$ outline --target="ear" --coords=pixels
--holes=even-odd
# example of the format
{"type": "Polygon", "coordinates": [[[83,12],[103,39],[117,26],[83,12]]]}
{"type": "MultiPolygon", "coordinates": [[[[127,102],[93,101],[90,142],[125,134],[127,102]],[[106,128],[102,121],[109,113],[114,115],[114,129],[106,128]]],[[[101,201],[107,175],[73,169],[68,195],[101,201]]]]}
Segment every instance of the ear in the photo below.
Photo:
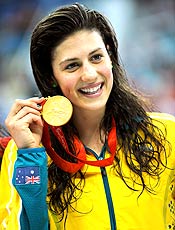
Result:
{"type": "Polygon", "coordinates": [[[108,44],[106,47],[110,60],[110,64],[112,69],[113,67],[112,58],[111,60],[112,53],[110,49],[110,46],[108,44]]]}
{"type": "Polygon", "coordinates": [[[57,82],[55,81],[52,82],[52,87],[55,88],[58,86],[57,82]]]}
{"type": "Polygon", "coordinates": [[[58,85],[58,84],[55,78],[53,77],[55,76],[51,76],[51,77],[48,83],[52,88],[56,88],[58,85]]]}
{"type": "Polygon", "coordinates": [[[107,45],[106,48],[109,55],[110,57],[112,54],[112,53],[109,45],[107,45]]]}

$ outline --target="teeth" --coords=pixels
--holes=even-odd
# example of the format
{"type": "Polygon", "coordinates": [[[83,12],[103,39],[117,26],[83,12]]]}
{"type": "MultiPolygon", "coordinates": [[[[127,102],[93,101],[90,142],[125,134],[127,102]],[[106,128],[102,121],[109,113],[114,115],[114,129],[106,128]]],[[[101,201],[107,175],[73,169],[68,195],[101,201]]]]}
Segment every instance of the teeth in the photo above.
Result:
{"type": "Polygon", "coordinates": [[[91,88],[87,88],[81,89],[82,92],[87,93],[94,93],[100,89],[101,85],[99,85],[99,86],[91,88]]]}

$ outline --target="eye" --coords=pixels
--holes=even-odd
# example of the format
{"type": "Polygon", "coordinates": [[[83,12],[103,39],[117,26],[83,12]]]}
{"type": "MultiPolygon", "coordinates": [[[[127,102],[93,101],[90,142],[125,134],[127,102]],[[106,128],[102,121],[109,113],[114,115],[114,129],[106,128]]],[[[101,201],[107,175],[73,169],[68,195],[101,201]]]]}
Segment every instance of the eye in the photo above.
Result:
{"type": "Polygon", "coordinates": [[[96,54],[91,57],[91,61],[96,62],[94,63],[98,63],[102,60],[103,56],[104,55],[98,54],[96,54]]]}
{"type": "Polygon", "coordinates": [[[71,72],[72,71],[76,70],[79,66],[79,64],[75,62],[68,64],[65,68],[65,70],[67,70],[71,72]]]}

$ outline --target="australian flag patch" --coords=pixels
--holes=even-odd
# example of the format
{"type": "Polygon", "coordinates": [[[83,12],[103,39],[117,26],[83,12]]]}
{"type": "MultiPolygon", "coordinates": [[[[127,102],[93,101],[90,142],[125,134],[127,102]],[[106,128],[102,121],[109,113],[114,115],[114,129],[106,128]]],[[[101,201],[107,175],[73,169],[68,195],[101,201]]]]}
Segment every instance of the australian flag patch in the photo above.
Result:
{"type": "Polygon", "coordinates": [[[16,170],[15,184],[18,185],[25,185],[29,184],[33,185],[36,184],[40,184],[40,173],[39,166],[29,166],[25,167],[17,167],[16,170]]]}

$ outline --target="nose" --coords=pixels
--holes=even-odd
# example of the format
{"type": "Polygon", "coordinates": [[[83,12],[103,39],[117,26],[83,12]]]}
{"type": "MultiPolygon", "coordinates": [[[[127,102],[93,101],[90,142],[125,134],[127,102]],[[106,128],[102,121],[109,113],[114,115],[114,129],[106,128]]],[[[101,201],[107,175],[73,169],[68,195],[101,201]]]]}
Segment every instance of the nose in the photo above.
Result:
{"type": "Polygon", "coordinates": [[[82,69],[82,73],[81,77],[82,81],[95,81],[97,77],[97,71],[95,67],[92,63],[86,62],[88,63],[84,63],[82,69]]]}

